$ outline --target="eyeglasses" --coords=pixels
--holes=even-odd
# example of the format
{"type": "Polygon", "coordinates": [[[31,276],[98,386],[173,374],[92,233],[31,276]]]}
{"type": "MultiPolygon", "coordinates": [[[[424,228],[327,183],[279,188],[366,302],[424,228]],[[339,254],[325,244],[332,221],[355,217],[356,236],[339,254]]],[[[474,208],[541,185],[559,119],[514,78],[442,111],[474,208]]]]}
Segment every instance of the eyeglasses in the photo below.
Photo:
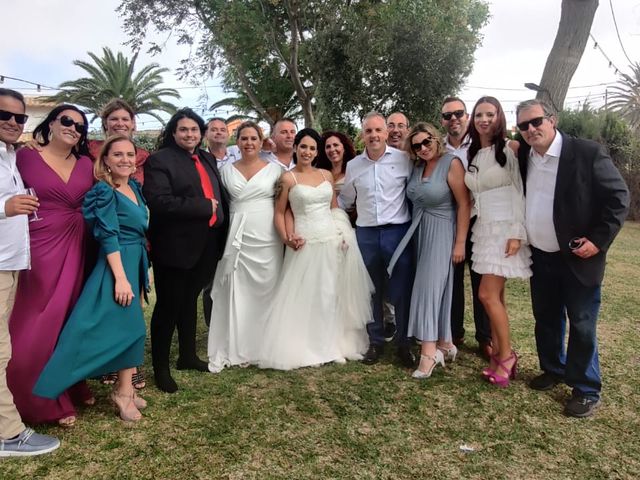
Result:
{"type": "Polygon", "coordinates": [[[464,110],[454,110],[456,111],[448,112],[444,112],[441,114],[443,119],[447,121],[451,120],[452,116],[454,116],[458,119],[461,119],[465,114],[464,110]]]}
{"type": "Polygon", "coordinates": [[[584,244],[584,240],[579,237],[575,237],[570,240],[568,245],[570,250],[575,250],[580,248],[584,244]]]}
{"type": "Polygon", "coordinates": [[[81,134],[85,133],[86,128],[85,124],[79,122],[75,122],[72,118],[66,115],[61,115],[58,119],[61,125],[67,127],[75,126],[74,127],[77,133],[81,134]]]}
{"type": "Polygon", "coordinates": [[[545,116],[540,116],[527,121],[522,122],[517,124],[518,129],[521,131],[526,131],[528,130],[530,125],[531,125],[535,128],[539,127],[542,123],[545,118],[548,118],[545,116]]]}
{"type": "Polygon", "coordinates": [[[423,148],[421,147],[428,147],[432,144],[433,140],[430,138],[425,138],[422,142],[418,143],[412,143],[411,146],[412,150],[417,153],[418,152],[423,148]]]}
{"type": "Polygon", "coordinates": [[[15,118],[15,122],[20,125],[22,125],[26,123],[28,118],[28,115],[24,114],[19,114],[3,110],[0,110],[0,121],[9,121],[12,117],[15,118]]]}

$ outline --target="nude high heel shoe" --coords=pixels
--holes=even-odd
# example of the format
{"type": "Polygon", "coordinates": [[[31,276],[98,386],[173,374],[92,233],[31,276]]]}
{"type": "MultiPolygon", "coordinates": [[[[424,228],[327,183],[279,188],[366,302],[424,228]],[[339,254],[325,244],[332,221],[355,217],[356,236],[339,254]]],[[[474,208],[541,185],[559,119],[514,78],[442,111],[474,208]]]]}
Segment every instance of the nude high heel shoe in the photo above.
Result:
{"type": "Polygon", "coordinates": [[[444,359],[447,362],[454,362],[457,356],[458,352],[457,346],[453,345],[449,348],[440,347],[436,347],[443,353],[444,359]]]}

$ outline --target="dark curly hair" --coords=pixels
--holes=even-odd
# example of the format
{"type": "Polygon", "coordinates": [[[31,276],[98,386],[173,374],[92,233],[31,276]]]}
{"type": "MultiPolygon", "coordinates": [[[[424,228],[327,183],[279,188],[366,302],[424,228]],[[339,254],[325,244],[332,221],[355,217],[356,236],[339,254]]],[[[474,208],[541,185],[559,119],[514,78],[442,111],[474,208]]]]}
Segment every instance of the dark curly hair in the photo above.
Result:
{"type": "Polygon", "coordinates": [[[77,112],[82,116],[85,128],[80,134],[80,139],[76,145],[72,148],[72,152],[77,159],[80,156],[86,156],[93,159],[93,156],[90,154],[87,142],[88,123],[86,114],[76,106],[68,104],[60,104],[53,108],[40,124],[37,125],[33,132],[33,137],[40,145],[45,146],[51,142],[49,137],[51,132],[50,124],[58,118],[63,111],[70,110],[77,112]]]}
{"type": "MultiPolygon", "coordinates": [[[[324,131],[321,137],[326,147],[327,138],[334,137],[339,139],[343,146],[344,150],[341,172],[344,174],[346,170],[346,164],[356,156],[355,148],[351,139],[346,135],[340,132],[334,131],[324,131]]],[[[322,148],[319,152],[316,166],[319,168],[331,171],[332,169],[332,165],[326,154],[325,148],[322,148]]]]}
{"type": "Polygon", "coordinates": [[[174,136],[175,132],[176,132],[179,120],[186,118],[193,120],[198,124],[201,135],[201,140],[204,138],[206,130],[206,125],[203,119],[190,108],[182,108],[175,113],[170,119],[162,131],[158,140],[157,148],[159,149],[177,146],[174,136]]]}

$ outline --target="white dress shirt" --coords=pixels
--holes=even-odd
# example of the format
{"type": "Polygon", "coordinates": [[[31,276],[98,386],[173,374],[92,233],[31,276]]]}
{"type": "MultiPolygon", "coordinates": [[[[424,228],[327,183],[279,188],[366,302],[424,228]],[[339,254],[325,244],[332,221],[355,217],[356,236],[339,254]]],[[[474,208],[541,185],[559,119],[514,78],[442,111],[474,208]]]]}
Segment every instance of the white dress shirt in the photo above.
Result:
{"type": "Polygon", "coordinates": [[[449,143],[449,138],[447,134],[444,139],[444,144],[446,151],[453,154],[461,160],[465,171],[467,170],[468,166],[468,150],[471,142],[469,136],[465,136],[462,140],[461,144],[457,147],[455,147],[449,143]]]}
{"type": "Polygon", "coordinates": [[[297,165],[293,162],[293,158],[288,165],[283,164],[279,159],[273,152],[261,151],[260,154],[260,158],[269,162],[274,163],[281,167],[285,171],[289,171],[293,169],[297,165]]]}
{"type": "Polygon", "coordinates": [[[557,132],[548,150],[544,155],[540,155],[532,148],[529,155],[527,171],[526,190],[526,210],[525,223],[530,245],[546,252],[556,252],[560,250],[553,220],[553,210],[556,180],[562,145],[562,136],[557,132]]]}
{"type": "Polygon", "coordinates": [[[237,145],[232,145],[227,147],[226,152],[224,158],[218,159],[210,150],[210,152],[216,159],[218,169],[220,169],[224,166],[228,164],[232,164],[241,159],[241,156],[239,148],[237,145]]]}
{"type": "Polygon", "coordinates": [[[376,161],[370,159],[366,151],[357,156],[347,163],[344,185],[338,198],[339,207],[349,211],[355,204],[358,214],[356,225],[362,227],[370,227],[391,224],[403,224],[411,220],[406,198],[406,187],[413,170],[413,165],[407,154],[400,150],[387,146],[383,155],[376,161]]]}
{"type": "Polygon", "coordinates": [[[17,194],[23,193],[24,185],[16,165],[16,154],[13,146],[0,142],[0,271],[16,271],[30,268],[30,254],[28,220],[27,215],[19,215],[7,217],[5,211],[5,204],[7,200],[17,194]]]}

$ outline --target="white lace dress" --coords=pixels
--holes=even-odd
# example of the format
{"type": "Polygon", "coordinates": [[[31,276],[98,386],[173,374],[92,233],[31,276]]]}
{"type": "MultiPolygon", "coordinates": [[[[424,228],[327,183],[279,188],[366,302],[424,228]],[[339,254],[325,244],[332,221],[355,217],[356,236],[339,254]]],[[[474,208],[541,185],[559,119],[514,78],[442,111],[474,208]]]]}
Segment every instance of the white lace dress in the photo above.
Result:
{"type": "Polygon", "coordinates": [[[531,252],[528,244],[524,222],[525,206],[522,182],[517,159],[508,144],[504,148],[507,161],[503,168],[495,159],[495,146],[486,147],[479,150],[465,174],[465,183],[472,193],[478,218],[472,230],[472,269],[481,274],[491,274],[508,278],[528,278],[532,275],[531,268],[531,252]],[[517,254],[509,257],[505,257],[505,249],[508,239],[521,239],[521,246],[517,254]]]}
{"type": "Polygon", "coordinates": [[[340,362],[350,359],[360,359],[368,346],[366,323],[371,320],[370,298],[373,287],[358,248],[354,232],[345,213],[339,209],[330,210],[333,193],[331,184],[327,180],[316,187],[297,183],[290,189],[289,200],[294,216],[296,232],[306,239],[305,245],[298,251],[287,248],[281,276],[271,313],[264,332],[259,367],[286,370],[336,361],[340,362]]]}

